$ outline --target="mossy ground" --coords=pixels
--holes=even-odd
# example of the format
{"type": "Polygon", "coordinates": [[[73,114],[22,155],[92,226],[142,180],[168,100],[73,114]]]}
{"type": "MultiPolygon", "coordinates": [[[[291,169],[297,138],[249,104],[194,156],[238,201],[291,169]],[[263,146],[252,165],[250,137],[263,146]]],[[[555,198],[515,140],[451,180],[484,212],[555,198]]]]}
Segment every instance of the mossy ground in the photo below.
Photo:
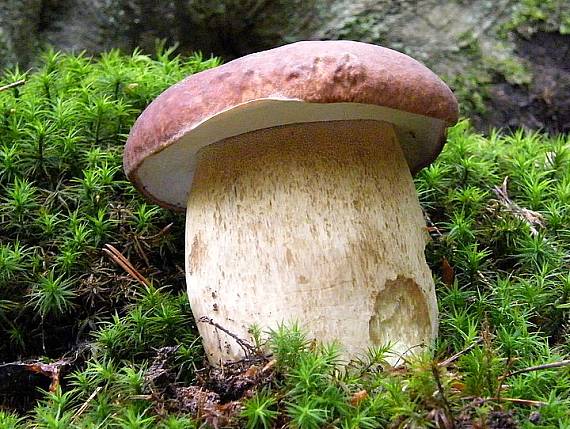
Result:
{"type": "Polygon", "coordinates": [[[24,369],[39,368],[55,380],[51,393],[33,393],[0,372],[0,390],[0,412],[0,428],[176,428],[206,426],[371,428],[376,427],[570,427],[570,367],[528,369],[570,358],[570,141],[567,135],[553,136],[521,132],[483,137],[473,132],[465,120],[451,130],[447,146],[437,162],[419,173],[415,181],[432,239],[425,253],[436,278],[440,310],[440,338],[434,348],[423,351],[400,368],[392,368],[383,360],[390,348],[375,349],[348,365],[340,364],[336,345],[320,345],[304,337],[301,329],[289,326],[267,335],[254,331],[249,341],[256,347],[267,341],[273,356],[256,355],[238,365],[228,366],[223,373],[207,369],[185,294],[183,264],[183,217],[145,203],[123,176],[120,159],[127,131],[140,111],[164,89],[184,76],[216,65],[218,60],[176,57],[161,47],[156,56],[111,52],[98,59],[47,52],[36,70],[25,74],[17,70],[5,70],[0,85],[26,78],[26,84],[0,92],[0,362],[32,361],[24,369]],[[113,251],[107,244],[119,250],[138,272],[131,276],[110,257],[113,251]]]}

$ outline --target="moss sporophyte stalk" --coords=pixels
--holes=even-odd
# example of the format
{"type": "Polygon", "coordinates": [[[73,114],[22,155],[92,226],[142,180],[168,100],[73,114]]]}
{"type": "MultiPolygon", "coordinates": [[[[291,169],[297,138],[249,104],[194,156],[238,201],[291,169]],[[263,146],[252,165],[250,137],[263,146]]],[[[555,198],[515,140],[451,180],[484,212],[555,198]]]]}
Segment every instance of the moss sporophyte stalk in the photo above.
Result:
{"type": "Polygon", "coordinates": [[[406,359],[402,368],[391,368],[391,345],[369,348],[349,363],[342,361],[343,350],[336,344],[319,344],[298,325],[277,326],[270,333],[257,329],[243,338],[254,350],[269,350],[269,356],[253,352],[249,360],[220,370],[207,366],[184,286],[184,218],[144,201],[124,177],[121,167],[123,146],[135,118],[163,90],[188,75],[218,65],[220,61],[196,56],[182,58],[163,48],[156,55],[107,53],[98,58],[47,52],[34,70],[3,70],[0,87],[24,79],[25,83],[0,91],[0,389],[0,428],[102,428],[257,427],[440,427],[451,420],[456,426],[562,428],[570,425],[570,383],[568,330],[570,307],[570,141],[567,135],[549,136],[534,132],[476,134],[464,120],[449,131],[448,142],[438,160],[418,173],[414,182],[431,238],[425,254],[435,282],[439,311],[439,338],[433,347],[406,359]],[[7,369],[28,371],[15,364],[26,362],[62,369],[53,392],[38,392],[37,386],[48,389],[52,379],[39,375],[42,384],[15,383],[5,376],[7,369]],[[101,250],[112,244],[148,284],[128,274],[101,250]]]}

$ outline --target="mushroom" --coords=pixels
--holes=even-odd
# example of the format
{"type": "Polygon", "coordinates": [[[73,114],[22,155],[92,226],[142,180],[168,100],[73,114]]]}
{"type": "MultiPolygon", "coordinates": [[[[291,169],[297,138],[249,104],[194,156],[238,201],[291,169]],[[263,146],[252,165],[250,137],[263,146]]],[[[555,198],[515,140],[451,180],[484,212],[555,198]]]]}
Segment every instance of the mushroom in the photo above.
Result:
{"type": "Polygon", "coordinates": [[[404,54],[374,45],[349,41],[305,41],[242,57],[219,67],[192,75],[163,92],[141,115],[131,130],[124,152],[125,174],[146,197],[162,206],[186,212],[186,279],[191,308],[197,321],[205,317],[216,322],[198,325],[210,363],[242,358],[244,352],[234,337],[248,338],[248,329],[254,324],[266,329],[297,320],[311,336],[323,341],[339,340],[349,358],[369,347],[390,342],[397,353],[406,354],[420,344],[429,344],[437,336],[438,314],[433,280],[424,255],[427,233],[411,175],[435,159],[445,142],[446,128],[457,121],[458,105],[450,89],[429,69],[404,54]]]}

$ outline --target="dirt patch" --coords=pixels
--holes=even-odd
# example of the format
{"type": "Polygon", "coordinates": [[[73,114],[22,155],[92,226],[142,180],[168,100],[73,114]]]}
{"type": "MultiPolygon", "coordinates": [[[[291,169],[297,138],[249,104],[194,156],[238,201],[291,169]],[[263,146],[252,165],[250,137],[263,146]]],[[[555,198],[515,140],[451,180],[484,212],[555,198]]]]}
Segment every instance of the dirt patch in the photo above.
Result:
{"type": "Polygon", "coordinates": [[[204,362],[205,366],[195,372],[191,386],[179,379],[181,370],[176,363],[176,352],[179,347],[165,347],[158,350],[145,376],[145,386],[144,391],[153,402],[155,410],[159,415],[166,412],[190,414],[194,418],[198,419],[210,427],[214,428],[231,426],[236,423],[242,408],[242,401],[252,397],[257,390],[272,383],[276,374],[275,367],[276,361],[264,355],[254,355],[237,362],[227,363],[221,367],[213,367],[204,362]]]}
{"type": "Polygon", "coordinates": [[[42,396],[40,389],[48,391],[51,382],[49,378],[38,372],[31,371],[27,364],[19,362],[0,364],[0,411],[4,408],[11,409],[16,411],[23,412],[30,410],[42,396]]]}
{"type": "Polygon", "coordinates": [[[529,39],[519,38],[516,43],[517,47],[516,52],[526,63],[533,75],[532,82],[527,86],[512,85],[505,81],[500,81],[490,86],[488,91],[489,99],[487,104],[488,112],[482,116],[474,118],[475,127],[483,131],[487,131],[492,127],[512,129],[523,127],[530,129],[539,129],[552,133],[570,133],[570,35],[563,35],[556,33],[539,32],[529,39]]]}
{"type": "Polygon", "coordinates": [[[485,410],[486,402],[483,398],[475,398],[468,404],[464,408],[456,418],[454,427],[457,429],[474,429],[478,428],[501,429],[519,429],[520,425],[513,411],[493,410],[485,410]]]}

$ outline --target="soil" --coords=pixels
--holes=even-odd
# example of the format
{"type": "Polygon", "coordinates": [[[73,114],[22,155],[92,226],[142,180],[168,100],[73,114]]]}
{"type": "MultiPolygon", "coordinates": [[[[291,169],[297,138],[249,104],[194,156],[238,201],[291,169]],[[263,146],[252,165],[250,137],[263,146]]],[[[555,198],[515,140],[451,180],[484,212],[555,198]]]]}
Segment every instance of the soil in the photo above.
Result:
{"type": "Polygon", "coordinates": [[[41,373],[34,372],[30,369],[30,365],[19,362],[0,364],[0,411],[4,408],[22,412],[24,412],[32,408],[38,400],[42,398],[42,394],[40,390],[48,390],[50,385],[50,379],[41,373]]]}
{"type": "Polygon", "coordinates": [[[219,368],[213,367],[204,362],[204,367],[196,371],[195,376],[190,385],[186,382],[179,380],[180,370],[175,363],[175,355],[176,347],[166,347],[159,350],[145,376],[145,391],[153,401],[156,414],[162,414],[166,411],[187,414],[202,421],[209,427],[216,428],[230,426],[234,427],[242,408],[242,401],[253,396],[256,391],[271,384],[276,376],[275,365],[276,361],[262,354],[256,354],[239,361],[226,364],[219,368]]]}
{"type": "Polygon", "coordinates": [[[492,128],[515,129],[519,127],[524,127],[528,129],[537,129],[551,133],[570,133],[570,35],[563,35],[556,33],[539,32],[528,39],[520,37],[517,42],[517,52],[526,62],[533,75],[532,82],[527,86],[521,86],[513,85],[503,80],[490,86],[488,93],[487,112],[472,119],[476,128],[484,132],[492,128]]]}
{"type": "Polygon", "coordinates": [[[495,410],[488,413],[481,412],[482,408],[485,404],[485,400],[481,398],[475,398],[468,404],[465,407],[460,414],[456,417],[454,427],[457,429],[477,429],[481,428],[496,429],[519,429],[520,425],[512,411],[495,410]]]}

